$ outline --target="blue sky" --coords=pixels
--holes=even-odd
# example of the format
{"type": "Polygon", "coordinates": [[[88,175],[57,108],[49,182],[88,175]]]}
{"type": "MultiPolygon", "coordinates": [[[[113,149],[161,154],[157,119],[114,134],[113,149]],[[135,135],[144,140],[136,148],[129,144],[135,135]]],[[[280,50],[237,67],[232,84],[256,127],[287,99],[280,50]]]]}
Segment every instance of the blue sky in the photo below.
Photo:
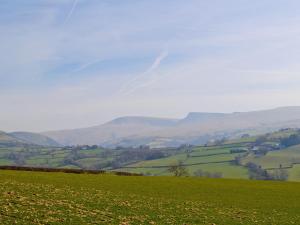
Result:
{"type": "Polygon", "coordinates": [[[202,111],[225,112],[255,110],[287,105],[299,105],[300,85],[299,71],[300,67],[300,2],[291,0],[223,0],[163,0],[42,0],[1,0],[0,7],[0,99],[1,104],[0,117],[1,131],[24,130],[39,131],[90,126],[100,124],[116,117],[127,115],[135,115],[165,117],[183,117],[190,111],[202,111]]]}

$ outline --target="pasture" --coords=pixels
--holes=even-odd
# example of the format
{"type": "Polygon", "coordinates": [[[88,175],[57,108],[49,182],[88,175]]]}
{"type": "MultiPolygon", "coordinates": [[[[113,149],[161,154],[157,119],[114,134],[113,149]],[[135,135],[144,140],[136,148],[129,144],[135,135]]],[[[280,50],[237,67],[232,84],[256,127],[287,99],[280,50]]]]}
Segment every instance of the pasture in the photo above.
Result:
{"type": "Polygon", "coordinates": [[[55,173],[14,171],[0,171],[0,202],[1,206],[0,213],[0,224],[116,224],[229,224],[281,224],[298,224],[300,217],[300,183],[267,181],[255,181],[232,179],[220,179],[161,177],[126,177],[107,174],[100,175],[55,173]]]}

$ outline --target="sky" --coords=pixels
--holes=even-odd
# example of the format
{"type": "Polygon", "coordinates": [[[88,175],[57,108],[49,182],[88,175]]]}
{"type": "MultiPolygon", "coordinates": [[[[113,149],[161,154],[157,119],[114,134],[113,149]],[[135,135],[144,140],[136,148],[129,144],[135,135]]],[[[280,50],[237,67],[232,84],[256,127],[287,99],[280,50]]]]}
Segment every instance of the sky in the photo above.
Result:
{"type": "Polygon", "coordinates": [[[300,2],[296,0],[187,0],[65,0],[0,0],[0,130],[9,131],[41,131],[76,128],[98,125],[120,116],[147,116],[177,118],[182,118],[191,111],[220,112],[249,111],[292,105],[300,105],[300,2]]]}

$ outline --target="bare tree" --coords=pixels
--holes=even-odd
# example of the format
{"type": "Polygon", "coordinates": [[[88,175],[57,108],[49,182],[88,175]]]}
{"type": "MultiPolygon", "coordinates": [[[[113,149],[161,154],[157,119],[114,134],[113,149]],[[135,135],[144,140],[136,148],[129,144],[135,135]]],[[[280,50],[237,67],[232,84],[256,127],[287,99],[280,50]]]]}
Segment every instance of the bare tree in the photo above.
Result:
{"type": "Polygon", "coordinates": [[[187,176],[189,175],[188,171],[183,164],[183,162],[182,161],[178,161],[178,162],[171,164],[168,170],[170,172],[174,174],[174,176],[180,177],[183,176],[187,176]]]}

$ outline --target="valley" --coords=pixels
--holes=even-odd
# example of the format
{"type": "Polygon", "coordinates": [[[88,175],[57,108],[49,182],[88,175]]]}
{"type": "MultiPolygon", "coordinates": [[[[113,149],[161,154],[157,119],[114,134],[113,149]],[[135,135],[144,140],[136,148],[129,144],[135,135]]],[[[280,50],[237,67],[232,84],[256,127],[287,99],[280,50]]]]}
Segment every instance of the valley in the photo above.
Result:
{"type": "Polygon", "coordinates": [[[274,179],[294,181],[300,181],[300,138],[300,130],[289,128],[261,135],[252,136],[248,134],[244,134],[241,138],[233,139],[222,139],[213,141],[201,146],[183,145],[176,147],[152,148],[147,146],[106,148],[95,145],[69,146],[62,147],[54,146],[51,147],[34,145],[14,146],[4,146],[3,141],[0,149],[0,165],[10,165],[34,167],[65,168],[95,170],[118,171],[141,174],[148,176],[173,176],[170,167],[174,164],[184,168],[187,176],[216,177],[242,179],[274,179]],[[278,173],[282,173],[281,177],[272,177],[278,173]]]}
{"type": "Polygon", "coordinates": [[[292,225],[300,225],[300,68],[299,64],[300,52],[300,1],[292,0],[277,1],[265,0],[240,1],[172,0],[1,0],[0,7],[0,215],[0,225],[292,225]]]}

